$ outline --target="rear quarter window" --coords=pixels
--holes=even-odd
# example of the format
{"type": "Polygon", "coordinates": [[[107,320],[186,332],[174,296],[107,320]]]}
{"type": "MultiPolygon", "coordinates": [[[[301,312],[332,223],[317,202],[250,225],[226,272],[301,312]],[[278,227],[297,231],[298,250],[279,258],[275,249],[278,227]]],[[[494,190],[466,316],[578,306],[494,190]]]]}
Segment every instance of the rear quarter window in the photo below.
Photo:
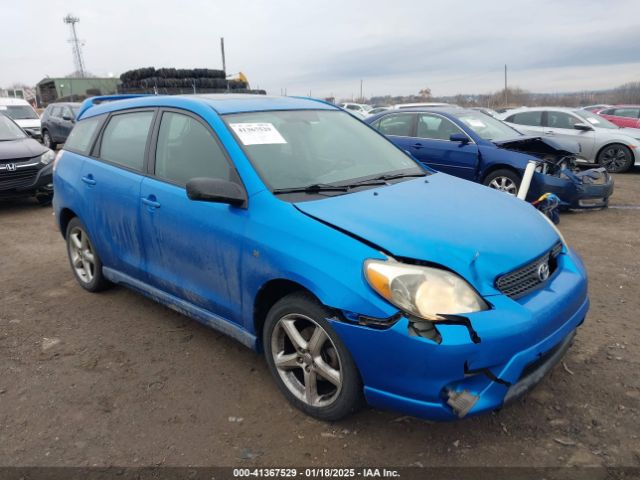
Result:
{"type": "Polygon", "coordinates": [[[81,120],[77,122],[65,142],[64,149],[85,155],[89,154],[96,134],[105,117],[104,115],[101,115],[81,120]]]}
{"type": "Polygon", "coordinates": [[[111,117],[102,134],[100,149],[100,158],[137,171],[143,171],[145,150],[154,114],[152,110],[127,113],[120,113],[111,117]]]}

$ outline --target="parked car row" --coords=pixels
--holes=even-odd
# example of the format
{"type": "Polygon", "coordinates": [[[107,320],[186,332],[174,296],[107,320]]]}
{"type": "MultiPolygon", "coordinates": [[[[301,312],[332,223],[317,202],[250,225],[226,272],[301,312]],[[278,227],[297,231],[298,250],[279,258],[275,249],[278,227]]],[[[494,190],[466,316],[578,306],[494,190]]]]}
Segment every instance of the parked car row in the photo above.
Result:
{"type": "Polygon", "coordinates": [[[613,191],[613,181],[604,168],[582,172],[576,170],[575,159],[579,150],[569,142],[559,142],[554,138],[539,135],[525,136],[517,130],[491,116],[475,110],[456,108],[442,108],[428,109],[415,108],[400,112],[392,110],[370,117],[364,120],[385,135],[395,144],[406,151],[423,164],[436,170],[479,183],[513,195],[517,195],[528,161],[533,159],[541,163],[534,175],[527,196],[528,201],[534,201],[545,193],[555,193],[566,208],[598,208],[606,206],[613,191]]]}
{"type": "Polygon", "coordinates": [[[626,128],[621,128],[613,124],[606,119],[588,110],[552,107],[533,107],[507,111],[499,117],[522,132],[533,135],[576,143],[579,148],[577,153],[579,158],[586,162],[600,165],[604,167],[610,172],[617,173],[626,171],[633,165],[640,165],[640,129],[626,128]]]}

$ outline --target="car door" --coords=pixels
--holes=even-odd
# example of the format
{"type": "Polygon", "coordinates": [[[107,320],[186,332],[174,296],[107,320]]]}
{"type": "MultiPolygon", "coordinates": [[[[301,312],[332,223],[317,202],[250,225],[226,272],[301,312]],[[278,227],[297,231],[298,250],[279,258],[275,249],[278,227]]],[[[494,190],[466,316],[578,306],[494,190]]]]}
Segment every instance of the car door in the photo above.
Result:
{"type": "Polygon", "coordinates": [[[157,288],[232,321],[240,322],[241,292],[240,266],[247,210],[226,204],[189,200],[184,186],[191,179],[197,177],[221,178],[242,184],[230,160],[214,133],[202,119],[182,111],[164,110],[157,125],[151,157],[150,176],[143,180],[139,199],[142,209],[141,231],[145,247],[145,267],[149,283],[157,288]]]}
{"type": "Polygon", "coordinates": [[[142,266],[144,258],[140,232],[140,186],[142,181],[151,128],[155,113],[153,109],[119,112],[110,116],[100,135],[91,157],[87,158],[82,167],[81,179],[84,185],[86,202],[90,203],[90,216],[85,221],[105,267],[113,269],[128,276],[138,279],[143,278],[142,266]]]}
{"type": "Polygon", "coordinates": [[[390,113],[375,121],[373,125],[378,131],[390,139],[395,145],[412,154],[415,153],[412,148],[417,142],[415,135],[415,125],[417,114],[413,113],[390,113]]]}
{"type": "Polygon", "coordinates": [[[567,112],[551,110],[545,110],[543,115],[544,133],[545,137],[556,140],[561,143],[565,142],[568,148],[577,144],[579,148],[578,155],[584,158],[589,159],[593,158],[593,153],[596,133],[593,129],[585,130],[574,128],[576,124],[588,124],[590,123],[575,115],[567,112]]]}
{"type": "Polygon", "coordinates": [[[51,138],[54,142],[58,142],[60,129],[60,125],[62,106],[54,106],[51,110],[47,120],[49,131],[51,138]]]}
{"type": "Polygon", "coordinates": [[[62,109],[62,114],[60,119],[59,134],[59,138],[56,140],[64,144],[75,122],[75,116],[72,111],[70,107],[64,106],[62,109]]]}
{"type": "Polygon", "coordinates": [[[411,152],[419,161],[432,168],[462,178],[475,181],[478,161],[478,147],[465,132],[451,120],[441,115],[433,113],[419,113],[417,119],[415,141],[411,146],[411,152]],[[451,141],[450,137],[455,134],[462,135],[467,141],[451,141]]]}

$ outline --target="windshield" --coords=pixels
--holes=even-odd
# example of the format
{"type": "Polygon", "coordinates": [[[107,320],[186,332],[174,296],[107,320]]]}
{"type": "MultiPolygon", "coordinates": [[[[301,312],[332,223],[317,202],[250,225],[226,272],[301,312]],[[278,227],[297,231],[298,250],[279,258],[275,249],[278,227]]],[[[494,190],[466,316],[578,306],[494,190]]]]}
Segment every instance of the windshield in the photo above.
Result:
{"type": "Polygon", "coordinates": [[[621,128],[606,119],[598,115],[586,110],[575,110],[574,113],[585,120],[594,127],[600,128],[611,129],[618,129],[621,128]]]}
{"type": "Polygon", "coordinates": [[[15,120],[30,119],[37,119],[39,118],[37,114],[31,106],[25,105],[7,105],[5,106],[0,106],[0,112],[4,113],[15,120]]]}
{"type": "Polygon", "coordinates": [[[353,181],[389,174],[425,174],[424,170],[406,154],[372,129],[346,113],[338,111],[297,110],[257,112],[225,115],[224,119],[263,180],[271,190],[305,187],[316,184],[345,184],[353,181]]]}
{"type": "Polygon", "coordinates": [[[492,141],[500,141],[512,139],[522,135],[521,133],[501,121],[481,112],[466,112],[457,115],[458,119],[464,123],[469,128],[480,137],[485,140],[492,141]]]}
{"type": "Polygon", "coordinates": [[[72,113],[75,119],[75,116],[76,118],[79,111],[80,107],[78,106],[71,106],[72,113]]]}
{"type": "Polygon", "coordinates": [[[22,130],[12,121],[5,116],[0,113],[0,141],[7,141],[25,138],[26,136],[22,130]]]}

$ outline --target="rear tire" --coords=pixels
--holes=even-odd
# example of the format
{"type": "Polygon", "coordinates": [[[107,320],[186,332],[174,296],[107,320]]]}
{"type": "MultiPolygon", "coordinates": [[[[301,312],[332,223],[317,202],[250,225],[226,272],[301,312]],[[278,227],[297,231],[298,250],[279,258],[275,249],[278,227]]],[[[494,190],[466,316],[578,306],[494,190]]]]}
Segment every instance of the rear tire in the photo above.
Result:
{"type": "Polygon", "coordinates": [[[611,144],[604,147],[598,154],[597,161],[600,166],[605,167],[608,172],[613,173],[623,173],[630,169],[634,162],[633,154],[629,148],[622,144],[611,144]]]}
{"type": "Polygon", "coordinates": [[[310,294],[303,292],[295,292],[281,299],[268,312],[263,331],[263,344],[268,367],[281,392],[298,409],[311,416],[324,421],[333,421],[338,420],[359,409],[363,403],[363,388],[359,373],[348,350],[326,320],[336,315],[319,303],[310,294]]]}
{"type": "Polygon", "coordinates": [[[90,292],[97,292],[103,290],[111,285],[109,281],[103,276],[101,261],[94,247],[85,227],[78,217],[74,217],[69,223],[66,231],[67,251],[73,274],[81,287],[90,292]]]}
{"type": "Polygon", "coordinates": [[[520,187],[521,177],[511,170],[505,169],[499,169],[486,176],[483,182],[484,185],[489,187],[515,196],[518,192],[520,187]]]}

